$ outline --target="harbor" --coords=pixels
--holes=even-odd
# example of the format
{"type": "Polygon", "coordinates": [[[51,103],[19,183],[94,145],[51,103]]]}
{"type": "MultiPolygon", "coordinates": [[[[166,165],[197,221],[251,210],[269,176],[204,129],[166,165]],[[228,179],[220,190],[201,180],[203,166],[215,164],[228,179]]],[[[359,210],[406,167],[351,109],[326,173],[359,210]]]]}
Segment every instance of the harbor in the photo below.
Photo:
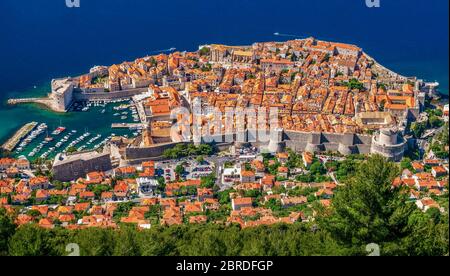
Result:
{"type": "Polygon", "coordinates": [[[52,113],[50,119],[46,118],[37,118],[37,122],[27,123],[20,129],[14,133],[8,141],[6,141],[2,148],[12,153],[13,157],[25,157],[31,161],[41,158],[44,159],[53,159],[58,153],[79,152],[91,150],[101,150],[114,136],[121,136],[127,138],[137,137],[143,130],[134,102],[128,98],[113,100],[100,100],[80,102],[75,103],[71,108],[70,112],[64,114],[52,113]]]}

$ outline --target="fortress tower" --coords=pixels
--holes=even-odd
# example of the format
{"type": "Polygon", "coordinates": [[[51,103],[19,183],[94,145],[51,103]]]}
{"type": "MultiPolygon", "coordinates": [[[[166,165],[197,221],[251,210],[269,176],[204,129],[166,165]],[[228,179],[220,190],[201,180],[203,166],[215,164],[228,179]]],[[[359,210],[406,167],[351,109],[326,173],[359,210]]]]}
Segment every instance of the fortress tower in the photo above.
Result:
{"type": "Polygon", "coordinates": [[[271,132],[270,136],[270,140],[267,148],[269,152],[274,153],[284,152],[286,146],[285,143],[284,141],[283,143],[283,133],[284,133],[283,129],[279,128],[272,131],[271,132]]]}
{"type": "Polygon", "coordinates": [[[387,128],[383,129],[373,137],[371,149],[371,154],[379,154],[384,156],[390,160],[395,161],[400,161],[403,157],[406,145],[406,141],[399,133],[398,128],[387,128]]]}
{"type": "Polygon", "coordinates": [[[49,98],[53,101],[52,106],[53,104],[53,109],[59,112],[66,112],[72,103],[73,99],[73,95],[74,85],[70,78],[65,78],[63,79],[56,79],[52,80],[51,85],[52,91],[49,98]]]}

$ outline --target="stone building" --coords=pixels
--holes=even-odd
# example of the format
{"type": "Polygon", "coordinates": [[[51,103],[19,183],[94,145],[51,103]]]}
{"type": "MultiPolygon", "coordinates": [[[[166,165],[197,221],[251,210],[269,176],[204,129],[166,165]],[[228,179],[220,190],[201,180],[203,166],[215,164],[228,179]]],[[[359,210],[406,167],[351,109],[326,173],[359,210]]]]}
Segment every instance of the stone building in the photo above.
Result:
{"type": "Polygon", "coordinates": [[[224,45],[211,45],[211,61],[214,62],[229,62],[231,61],[231,57],[227,47],[224,45]]]}
{"type": "Polygon", "coordinates": [[[238,63],[252,63],[254,60],[254,55],[252,51],[234,50],[232,52],[232,61],[238,63]]]}
{"type": "Polygon", "coordinates": [[[59,154],[55,157],[52,170],[54,175],[54,179],[60,181],[71,181],[81,177],[85,177],[88,173],[96,171],[108,171],[112,169],[112,166],[109,152],[102,153],[98,153],[94,151],[89,152],[85,152],[71,155],[59,154]]]}

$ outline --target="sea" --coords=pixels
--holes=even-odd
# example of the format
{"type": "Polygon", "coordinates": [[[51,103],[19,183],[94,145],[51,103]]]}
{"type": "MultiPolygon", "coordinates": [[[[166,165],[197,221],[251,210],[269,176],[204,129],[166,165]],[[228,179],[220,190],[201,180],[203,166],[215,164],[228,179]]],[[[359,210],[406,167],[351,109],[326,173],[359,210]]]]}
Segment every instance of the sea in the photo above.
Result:
{"type": "Polygon", "coordinates": [[[112,134],[111,123],[122,121],[113,114],[112,106],[105,113],[101,113],[102,108],[93,108],[89,111],[58,114],[34,105],[6,106],[7,98],[45,96],[50,90],[51,78],[80,75],[96,65],[109,65],[133,60],[138,57],[161,53],[173,47],[182,51],[196,51],[199,45],[214,43],[237,45],[248,45],[254,42],[286,40],[313,36],[319,39],[356,44],[382,64],[398,73],[440,83],[439,92],[448,96],[449,86],[449,0],[380,0],[380,8],[369,8],[364,0],[194,0],[81,0],[78,8],[67,8],[65,0],[0,0],[0,144],[6,140],[24,124],[33,121],[48,124],[50,130],[62,126],[80,133],[88,132],[105,137],[112,134]]]}

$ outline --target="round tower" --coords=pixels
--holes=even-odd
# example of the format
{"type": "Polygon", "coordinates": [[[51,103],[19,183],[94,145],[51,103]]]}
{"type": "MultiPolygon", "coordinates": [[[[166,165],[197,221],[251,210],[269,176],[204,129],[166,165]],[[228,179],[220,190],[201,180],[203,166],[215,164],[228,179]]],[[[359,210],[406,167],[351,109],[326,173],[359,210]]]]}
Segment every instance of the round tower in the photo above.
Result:
{"type": "Polygon", "coordinates": [[[378,134],[373,136],[371,148],[371,154],[380,154],[391,160],[396,161],[400,161],[403,157],[407,142],[405,138],[399,135],[398,129],[395,128],[391,129],[382,129],[378,134]]]}
{"type": "Polygon", "coordinates": [[[391,129],[387,128],[381,130],[380,133],[378,142],[381,144],[388,145],[394,145],[397,143],[398,137],[398,131],[395,129],[391,129]]]}

